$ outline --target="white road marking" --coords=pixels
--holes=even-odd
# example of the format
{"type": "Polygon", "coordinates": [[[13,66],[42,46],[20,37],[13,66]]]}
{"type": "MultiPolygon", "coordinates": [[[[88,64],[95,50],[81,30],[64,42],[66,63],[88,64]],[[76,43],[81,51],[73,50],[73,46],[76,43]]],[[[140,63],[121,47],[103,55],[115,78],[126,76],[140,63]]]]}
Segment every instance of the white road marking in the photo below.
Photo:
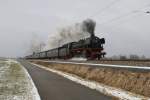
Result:
{"type": "Polygon", "coordinates": [[[119,89],[112,87],[102,84],[101,84],[97,82],[84,79],[75,75],[60,71],[53,69],[48,68],[41,65],[36,64],[32,63],[30,63],[40,68],[42,68],[46,70],[50,71],[66,78],[70,80],[85,86],[89,88],[94,89],[104,94],[110,95],[116,97],[120,98],[122,100],[150,100],[150,98],[135,94],[134,94],[130,92],[119,89]]]}

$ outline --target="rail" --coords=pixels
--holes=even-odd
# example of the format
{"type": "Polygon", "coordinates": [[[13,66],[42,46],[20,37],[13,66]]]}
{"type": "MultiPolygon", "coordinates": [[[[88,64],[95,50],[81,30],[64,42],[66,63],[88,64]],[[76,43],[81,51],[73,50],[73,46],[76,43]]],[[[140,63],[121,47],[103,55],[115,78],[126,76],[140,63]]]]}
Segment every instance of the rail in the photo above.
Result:
{"type": "Polygon", "coordinates": [[[38,61],[47,62],[52,63],[65,64],[69,64],[82,65],[92,66],[101,67],[105,67],[118,68],[132,69],[146,70],[150,70],[150,67],[146,66],[134,66],[122,65],[118,65],[106,64],[102,64],[92,63],[88,63],[76,62],[66,61],[68,62],[64,61],[49,61],[39,60],[35,60],[38,61]]]}

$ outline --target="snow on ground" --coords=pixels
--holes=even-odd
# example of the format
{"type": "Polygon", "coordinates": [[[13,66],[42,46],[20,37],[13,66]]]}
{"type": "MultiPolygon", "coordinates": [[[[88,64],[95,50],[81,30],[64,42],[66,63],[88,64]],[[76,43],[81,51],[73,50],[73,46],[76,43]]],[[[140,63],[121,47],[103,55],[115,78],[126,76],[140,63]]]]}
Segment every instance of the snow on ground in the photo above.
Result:
{"type": "Polygon", "coordinates": [[[75,58],[71,58],[70,60],[75,61],[87,61],[87,59],[82,57],[73,57],[75,58]]]}
{"type": "Polygon", "coordinates": [[[11,60],[3,61],[5,60],[0,60],[0,100],[40,100],[40,97],[31,78],[27,72],[22,65],[17,62],[18,61],[11,60]]]}

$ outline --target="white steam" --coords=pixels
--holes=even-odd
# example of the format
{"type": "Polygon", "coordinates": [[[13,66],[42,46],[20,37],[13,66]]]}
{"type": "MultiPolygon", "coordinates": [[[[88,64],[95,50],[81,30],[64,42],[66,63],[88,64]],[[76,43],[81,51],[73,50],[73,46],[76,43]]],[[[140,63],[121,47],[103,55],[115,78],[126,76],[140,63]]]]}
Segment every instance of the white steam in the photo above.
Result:
{"type": "Polygon", "coordinates": [[[30,54],[43,51],[44,47],[45,49],[45,44],[40,37],[34,34],[33,33],[32,39],[31,39],[28,53],[30,53],[30,54]]]}
{"type": "Polygon", "coordinates": [[[48,43],[47,43],[45,48],[44,49],[46,50],[58,47],[63,45],[64,44],[71,42],[77,41],[81,39],[89,37],[92,34],[94,34],[94,31],[96,23],[92,20],[90,19],[88,19],[86,20],[81,23],[77,23],[71,26],[65,27],[58,30],[59,31],[52,35],[49,35],[48,39],[48,43]]]}

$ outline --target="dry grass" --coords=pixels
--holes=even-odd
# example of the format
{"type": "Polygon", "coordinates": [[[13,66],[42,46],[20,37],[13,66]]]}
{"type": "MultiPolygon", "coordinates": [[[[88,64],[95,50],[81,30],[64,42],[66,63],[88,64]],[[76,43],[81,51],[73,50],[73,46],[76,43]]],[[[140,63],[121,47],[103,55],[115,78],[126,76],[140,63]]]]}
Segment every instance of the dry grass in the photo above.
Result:
{"type": "Polygon", "coordinates": [[[39,64],[40,64],[54,69],[63,71],[77,75],[83,78],[96,81],[107,85],[119,88],[135,93],[149,97],[150,97],[150,73],[148,72],[134,72],[126,70],[121,70],[109,68],[96,68],[83,65],[82,66],[80,65],[62,64],[52,64],[44,62],[36,61],[33,62],[39,64]]]}
{"type": "Polygon", "coordinates": [[[96,63],[107,64],[111,64],[120,65],[124,65],[137,66],[150,66],[150,61],[131,61],[133,60],[129,61],[120,61],[118,60],[114,61],[116,60],[112,61],[114,60],[110,61],[109,60],[107,61],[103,60],[105,61],[101,60],[103,61],[90,61],[92,64],[92,62],[96,63]]]}

